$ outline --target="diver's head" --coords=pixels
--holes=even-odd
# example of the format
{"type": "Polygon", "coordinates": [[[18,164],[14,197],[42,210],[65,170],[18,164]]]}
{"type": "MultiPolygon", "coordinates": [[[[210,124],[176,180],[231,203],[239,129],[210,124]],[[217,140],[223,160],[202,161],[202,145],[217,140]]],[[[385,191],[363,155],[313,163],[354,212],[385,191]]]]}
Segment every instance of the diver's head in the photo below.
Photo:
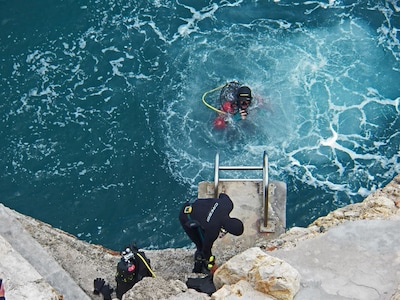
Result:
{"type": "Polygon", "coordinates": [[[247,109],[250,105],[252,100],[251,90],[250,88],[246,86],[243,86],[239,88],[237,94],[237,100],[239,108],[243,109],[247,109]]]}
{"type": "Polygon", "coordinates": [[[239,235],[243,234],[244,228],[242,221],[236,218],[232,218],[228,217],[223,221],[222,226],[227,232],[236,236],[241,236],[239,235]]]}

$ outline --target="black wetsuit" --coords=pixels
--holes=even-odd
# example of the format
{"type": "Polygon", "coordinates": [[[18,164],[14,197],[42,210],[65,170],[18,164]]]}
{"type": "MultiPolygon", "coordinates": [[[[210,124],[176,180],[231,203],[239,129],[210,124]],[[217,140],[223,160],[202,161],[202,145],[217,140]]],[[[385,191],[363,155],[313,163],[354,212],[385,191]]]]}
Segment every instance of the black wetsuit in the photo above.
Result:
{"type": "Polygon", "coordinates": [[[221,193],[218,198],[198,199],[194,201],[189,201],[184,204],[179,215],[179,219],[182,226],[189,238],[193,241],[197,248],[197,253],[201,253],[205,259],[208,259],[212,254],[211,250],[214,242],[218,237],[222,227],[226,229],[231,233],[237,235],[241,235],[243,232],[243,225],[241,221],[237,219],[228,217],[233,208],[233,203],[227,194],[221,193]],[[191,213],[185,213],[185,208],[191,205],[191,209],[187,209],[186,211],[191,210],[191,213]]]}
{"type": "Polygon", "coordinates": [[[137,254],[138,253],[145,259],[148,265],[150,265],[150,260],[146,257],[144,252],[140,251],[134,252],[134,261],[126,262],[122,257],[117,266],[117,270],[116,281],[117,282],[116,295],[118,299],[122,299],[123,294],[124,294],[130,289],[139,281],[146,277],[151,277],[152,275],[147,267],[142,260],[137,254]],[[129,271],[129,267],[134,263],[135,267],[133,271],[129,271]]]}

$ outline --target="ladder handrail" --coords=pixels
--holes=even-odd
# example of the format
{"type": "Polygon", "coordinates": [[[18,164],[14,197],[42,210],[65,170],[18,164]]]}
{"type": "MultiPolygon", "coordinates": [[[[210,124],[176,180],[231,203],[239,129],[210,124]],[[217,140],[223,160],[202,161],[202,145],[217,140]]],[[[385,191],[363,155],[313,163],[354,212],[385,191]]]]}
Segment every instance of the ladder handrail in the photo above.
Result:
{"type": "Polygon", "coordinates": [[[264,167],[256,166],[220,166],[219,169],[222,170],[262,170],[263,168],[264,167]]]}
{"type": "Polygon", "coordinates": [[[262,179],[222,179],[225,181],[260,181],[262,180],[263,184],[263,190],[264,222],[264,226],[267,227],[268,219],[268,158],[264,150],[263,157],[263,166],[219,166],[219,152],[217,152],[215,158],[214,181],[214,194],[217,199],[218,195],[218,187],[220,179],[219,176],[219,171],[222,170],[262,170],[263,175],[262,179]]]}

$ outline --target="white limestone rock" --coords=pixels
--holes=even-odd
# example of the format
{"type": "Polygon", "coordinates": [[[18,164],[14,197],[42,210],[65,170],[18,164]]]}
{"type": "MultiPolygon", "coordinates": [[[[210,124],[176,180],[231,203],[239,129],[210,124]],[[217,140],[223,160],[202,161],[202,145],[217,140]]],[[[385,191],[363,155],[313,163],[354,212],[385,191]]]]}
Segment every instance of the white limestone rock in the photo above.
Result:
{"type": "Polygon", "coordinates": [[[236,283],[232,285],[225,285],[220,289],[216,292],[212,294],[211,299],[214,300],[240,300],[244,299],[259,300],[275,300],[275,298],[269,296],[261,292],[254,290],[252,286],[248,281],[241,280],[236,283]]]}
{"type": "Polygon", "coordinates": [[[254,290],[271,296],[277,299],[293,299],[300,287],[300,276],[298,271],[282,260],[271,256],[267,254],[257,247],[253,247],[234,257],[218,268],[214,276],[214,283],[217,290],[226,285],[233,285],[240,281],[246,281],[251,285],[254,290]]]}
{"type": "Polygon", "coordinates": [[[60,297],[56,292],[34,268],[29,262],[13,249],[11,245],[0,235],[0,278],[2,278],[5,287],[7,299],[21,299],[19,300],[40,299],[56,300],[60,297]]]}

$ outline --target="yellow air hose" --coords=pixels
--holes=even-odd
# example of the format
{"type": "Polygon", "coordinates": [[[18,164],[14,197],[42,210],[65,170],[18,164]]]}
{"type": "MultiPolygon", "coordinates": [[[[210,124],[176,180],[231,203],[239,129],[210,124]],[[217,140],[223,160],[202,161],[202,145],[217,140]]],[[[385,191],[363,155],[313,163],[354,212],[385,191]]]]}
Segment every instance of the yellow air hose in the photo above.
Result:
{"type": "Polygon", "coordinates": [[[218,87],[204,93],[202,97],[202,101],[204,104],[204,105],[213,110],[216,112],[223,114],[225,114],[227,113],[214,107],[206,102],[205,98],[207,94],[211,93],[223,88],[226,84],[223,85],[218,87]]]}
{"type": "Polygon", "coordinates": [[[143,262],[154,278],[156,277],[155,273],[154,273],[146,261],[141,254],[137,253],[137,254],[139,257],[143,262]]]}

